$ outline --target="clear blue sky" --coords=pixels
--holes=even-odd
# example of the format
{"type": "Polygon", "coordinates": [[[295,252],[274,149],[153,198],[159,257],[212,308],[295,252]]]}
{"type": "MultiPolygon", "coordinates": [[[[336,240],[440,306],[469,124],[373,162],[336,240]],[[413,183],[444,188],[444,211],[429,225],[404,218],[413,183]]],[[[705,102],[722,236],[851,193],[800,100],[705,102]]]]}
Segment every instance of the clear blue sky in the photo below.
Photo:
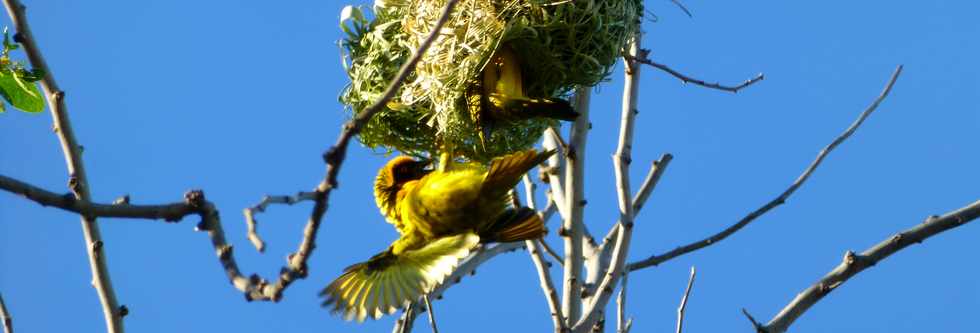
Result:
{"type": "MultiPolygon", "coordinates": [[[[656,60],[704,80],[737,83],[763,71],[767,80],[736,95],[685,85],[657,70],[644,69],[632,177],[642,180],[645,165],[667,151],[677,157],[637,222],[632,258],[658,253],[718,231],[781,192],[826,144],[876,96],[897,64],[906,68],[891,96],[853,138],[837,150],[789,202],[725,241],[694,254],[631,275],[629,307],[637,332],[668,332],[691,265],[700,273],[688,308],[687,332],[752,331],[739,309],[746,307],[758,318],[770,318],[795,295],[837,264],[847,249],[861,250],[926,218],[971,203],[979,197],[980,141],[978,5],[963,1],[826,1],[803,4],[760,1],[685,1],[695,16],[691,20],[666,0],[645,1],[659,21],[644,21],[644,43],[656,60]]],[[[243,271],[272,277],[297,244],[309,205],[271,208],[260,227],[270,245],[266,255],[259,255],[247,244],[241,211],[265,194],[288,194],[312,188],[324,173],[320,155],[333,141],[345,116],[336,98],[347,80],[340,66],[337,25],[343,1],[265,2],[213,1],[89,1],[27,1],[33,31],[66,95],[71,117],[82,145],[94,197],[103,203],[129,193],[134,203],[176,202],[187,189],[200,188],[221,208],[225,228],[243,271]]],[[[341,173],[341,188],[333,194],[308,277],[288,289],[281,304],[249,303],[227,281],[204,234],[194,232],[195,218],[176,224],[136,220],[100,219],[116,292],[132,313],[124,320],[130,332],[299,332],[390,331],[394,316],[359,325],[343,321],[320,308],[316,292],[345,267],[383,249],[396,233],[378,214],[369,191],[373,175],[386,158],[355,144],[341,173]]],[[[794,327],[797,332],[978,332],[977,310],[980,306],[979,225],[969,225],[906,250],[854,278],[804,315],[794,327]]],[[[20,332],[103,332],[103,318],[90,278],[77,216],[43,207],[4,192],[0,194],[0,288],[20,332]]],[[[442,332],[550,331],[551,322],[528,254],[520,252],[499,256],[435,303],[442,332]]],[[[66,172],[48,112],[37,116],[10,110],[0,116],[0,172],[59,192],[66,191],[66,172]]],[[[588,144],[587,223],[598,234],[617,218],[611,161],[619,112],[621,76],[619,72],[593,98],[593,130],[588,144]]],[[[415,329],[426,333],[428,325],[420,321],[415,329]]]]}

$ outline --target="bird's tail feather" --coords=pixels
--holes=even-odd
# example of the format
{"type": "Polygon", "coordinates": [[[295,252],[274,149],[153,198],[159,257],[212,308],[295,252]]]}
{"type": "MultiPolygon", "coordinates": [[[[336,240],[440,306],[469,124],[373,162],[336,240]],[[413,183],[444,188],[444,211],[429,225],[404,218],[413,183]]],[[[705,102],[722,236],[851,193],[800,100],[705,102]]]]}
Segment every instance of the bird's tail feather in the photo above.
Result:
{"type": "Polygon", "coordinates": [[[500,106],[499,111],[492,114],[493,118],[512,121],[517,120],[536,118],[548,118],[567,121],[573,121],[580,115],[574,109],[568,101],[560,98],[526,98],[514,96],[502,96],[498,94],[491,94],[490,98],[495,104],[500,106]]]}
{"type": "Polygon", "coordinates": [[[543,221],[535,211],[526,207],[522,207],[517,209],[509,209],[492,223],[485,226],[479,233],[482,242],[510,242],[537,239],[542,237],[548,232],[543,221]]]}

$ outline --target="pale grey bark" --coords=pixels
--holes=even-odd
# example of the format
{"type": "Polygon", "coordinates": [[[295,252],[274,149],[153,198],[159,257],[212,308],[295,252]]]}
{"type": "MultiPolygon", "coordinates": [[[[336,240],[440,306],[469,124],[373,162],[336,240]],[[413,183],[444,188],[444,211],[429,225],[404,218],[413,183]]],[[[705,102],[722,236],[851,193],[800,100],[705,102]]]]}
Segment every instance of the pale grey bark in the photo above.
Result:
{"type": "Polygon", "coordinates": [[[951,229],[962,226],[980,217],[980,199],[964,207],[940,216],[931,216],[922,223],[916,226],[898,233],[889,238],[882,241],[859,254],[849,251],[845,253],[842,262],[818,281],[800,293],[785,307],[765,325],[759,324],[743,309],[759,333],[779,333],[784,332],[804,313],[828,294],[862,271],[873,266],[895,253],[911,245],[920,243],[928,238],[951,229]]]}
{"type": "MultiPolygon", "coordinates": [[[[50,109],[54,125],[54,129],[62,148],[69,176],[69,187],[77,200],[91,201],[90,187],[82,158],[82,150],[75,137],[65,101],[65,93],[59,88],[51,69],[46,63],[39,47],[33,36],[26,17],[26,7],[17,0],[4,0],[5,6],[17,32],[13,39],[22,45],[33,67],[44,71],[44,76],[39,82],[50,109]]],[[[99,297],[108,333],[124,333],[123,317],[127,311],[124,306],[119,305],[108,270],[105,246],[96,219],[92,216],[81,216],[81,223],[90,269],[92,273],[92,284],[99,297]]]]}

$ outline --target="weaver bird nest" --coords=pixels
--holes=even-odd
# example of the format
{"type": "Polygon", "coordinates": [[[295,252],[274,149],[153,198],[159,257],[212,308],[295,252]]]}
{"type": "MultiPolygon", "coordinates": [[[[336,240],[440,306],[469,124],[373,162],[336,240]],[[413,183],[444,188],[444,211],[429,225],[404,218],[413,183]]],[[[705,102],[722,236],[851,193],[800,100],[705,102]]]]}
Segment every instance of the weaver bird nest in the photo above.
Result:
{"type": "MultiPolygon", "coordinates": [[[[432,156],[445,145],[450,145],[457,154],[474,161],[481,161],[530,147],[555,120],[540,118],[516,121],[494,127],[487,137],[480,139],[480,127],[471,116],[467,106],[467,94],[496,49],[506,42],[521,59],[525,90],[528,96],[567,97],[575,86],[593,86],[606,79],[627,42],[634,36],[642,13],[640,0],[566,0],[562,1],[508,0],[461,0],[440,32],[438,37],[388,106],[373,117],[360,134],[361,142],[371,148],[395,149],[410,155],[432,156]]],[[[341,26],[347,35],[340,43],[345,52],[343,65],[352,81],[339,98],[352,113],[359,113],[378,99],[400,68],[428,35],[444,8],[447,0],[376,0],[370,21],[361,8],[347,6],[342,14],[341,26]]]]}

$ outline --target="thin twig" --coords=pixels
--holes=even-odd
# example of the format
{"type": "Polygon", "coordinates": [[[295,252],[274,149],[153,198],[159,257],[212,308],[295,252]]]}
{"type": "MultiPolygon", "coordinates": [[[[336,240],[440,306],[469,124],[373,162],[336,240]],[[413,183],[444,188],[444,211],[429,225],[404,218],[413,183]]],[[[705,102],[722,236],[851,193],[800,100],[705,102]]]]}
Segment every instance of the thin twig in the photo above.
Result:
{"type": "Polygon", "coordinates": [[[314,200],[316,196],[316,192],[302,192],[302,191],[293,196],[279,195],[273,196],[267,195],[257,204],[251,207],[243,209],[243,213],[246,219],[247,231],[247,236],[249,240],[259,252],[264,252],[265,244],[257,232],[257,227],[258,221],[254,216],[265,211],[269,205],[278,204],[292,205],[304,201],[310,201],[314,200]]]}
{"type": "Polygon", "coordinates": [[[555,260],[559,265],[563,265],[564,263],[564,259],[563,259],[543,238],[538,240],[541,244],[545,252],[555,260]]]}
{"type": "Polygon", "coordinates": [[[693,18],[693,16],[691,12],[687,9],[685,5],[684,5],[678,0],[669,0],[673,3],[679,7],[689,18],[693,18]]]}
{"type": "MultiPolygon", "coordinates": [[[[82,151],[73,132],[64,97],[66,93],[60,89],[54,77],[52,69],[48,67],[33,36],[26,17],[26,7],[17,0],[4,0],[5,7],[17,31],[13,39],[22,45],[33,67],[44,71],[44,77],[39,81],[49,106],[53,120],[54,128],[62,147],[69,175],[69,186],[77,200],[90,201],[90,187],[82,158],[82,151]]],[[[94,217],[82,216],[81,221],[90,268],[93,276],[92,283],[99,297],[107,327],[109,333],[123,333],[124,329],[122,318],[124,306],[119,306],[111,280],[106,262],[105,245],[94,217]]]]}
{"type": "Polygon", "coordinates": [[[627,319],[626,312],[626,301],[628,281],[628,272],[625,272],[622,278],[620,290],[617,300],[617,333],[628,333],[627,322],[632,319],[627,319]]]}
{"type": "Polygon", "coordinates": [[[525,245],[529,248],[529,253],[536,268],[539,276],[540,285],[548,304],[556,333],[568,332],[568,330],[555,287],[549,271],[550,264],[543,257],[541,253],[542,249],[542,240],[527,240],[525,245]]]}
{"type": "Polygon", "coordinates": [[[742,308],[742,312],[750,322],[758,333],[762,333],[765,332],[761,329],[762,325],[744,308],[742,308]]]}
{"type": "Polygon", "coordinates": [[[655,255],[629,265],[631,271],[657,265],[677,257],[700,249],[716,243],[733,234],[772,209],[783,204],[811,175],[822,162],[830,152],[852,135],[872,112],[876,110],[879,105],[888,95],[902,71],[902,66],[898,66],[882,92],[860,115],[847,129],[824,148],[803,172],[787,189],[774,199],[749,214],[733,225],[716,234],[704,239],[687,245],[681,246],[661,255],[655,255]]]}
{"type": "Polygon", "coordinates": [[[942,216],[931,216],[922,223],[898,233],[882,241],[859,254],[847,250],[841,263],[817,282],[799,294],[771,320],[765,325],[758,328],[759,332],[776,333],[785,332],[793,322],[825,296],[862,271],[874,265],[895,253],[911,245],[920,243],[926,239],[943,232],[966,224],[980,217],[980,199],[969,205],[947,213],[942,216]]]}
{"type": "Polygon", "coordinates": [[[3,332],[6,333],[13,333],[12,318],[7,309],[4,302],[2,295],[0,295],[0,320],[2,320],[3,332]]]}
{"type": "Polygon", "coordinates": [[[692,83],[703,87],[736,93],[742,89],[754,84],[764,79],[764,74],[761,73],[751,79],[745,81],[739,85],[733,86],[722,85],[718,83],[708,83],[702,80],[687,76],[671,68],[666,65],[655,62],[645,57],[638,57],[624,56],[628,59],[632,59],[640,63],[648,65],[661,70],[679,79],[684,83],[692,83]]]}
{"type": "MultiPolygon", "coordinates": [[[[532,209],[537,209],[537,206],[535,196],[536,185],[526,173],[522,178],[527,199],[527,206],[532,209]]],[[[547,253],[561,265],[563,265],[563,260],[547,243],[543,237],[537,240],[541,245],[546,253],[547,253]]],[[[555,208],[554,201],[549,198],[548,205],[544,210],[539,210],[538,213],[542,220],[546,222],[549,214],[548,211],[553,211],[555,208]]]]}
{"type": "Polygon", "coordinates": [[[434,311],[428,295],[429,294],[423,294],[423,298],[428,314],[429,322],[433,333],[438,333],[435,317],[434,311]]]}
{"type": "Polygon", "coordinates": [[[696,270],[694,266],[692,266],[690,271],[690,275],[688,283],[683,296],[680,302],[680,304],[677,310],[677,316],[676,333],[682,333],[682,330],[685,313],[686,308],[689,296],[691,292],[692,288],[696,275],[696,270]]]}
{"type": "Polygon", "coordinates": [[[559,140],[562,140],[560,136],[554,129],[549,127],[542,140],[542,145],[543,149],[548,150],[555,149],[558,153],[549,157],[546,161],[545,166],[539,169],[543,181],[548,183],[550,187],[549,196],[556,203],[559,214],[563,221],[567,219],[569,214],[565,200],[565,193],[563,183],[563,174],[562,161],[559,156],[563,154],[567,150],[567,146],[563,143],[559,146],[559,140]]]}
{"type": "Polygon", "coordinates": [[[393,328],[392,333],[407,333],[412,331],[413,325],[415,317],[415,311],[414,311],[416,304],[414,303],[410,303],[403,312],[402,317],[397,320],[393,328]]]}
{"type": "MultiPolygon", "coordinates": [[[[540,284],[547,301],[556,333],[562,333],[568,331],[564,316],[561,311],[561,305],[550,274],[550,264],[541,256],[542,247],[547,248],[543,238],[536,240],[529,240],[525,241],[526,246],[529,250],[529,254],[538,272],[540,284]]],[[[535,191],[536,187],[527,174],[523,176],[524,189],[528,207],[532,209],[536,209],[535,191]]]]}

